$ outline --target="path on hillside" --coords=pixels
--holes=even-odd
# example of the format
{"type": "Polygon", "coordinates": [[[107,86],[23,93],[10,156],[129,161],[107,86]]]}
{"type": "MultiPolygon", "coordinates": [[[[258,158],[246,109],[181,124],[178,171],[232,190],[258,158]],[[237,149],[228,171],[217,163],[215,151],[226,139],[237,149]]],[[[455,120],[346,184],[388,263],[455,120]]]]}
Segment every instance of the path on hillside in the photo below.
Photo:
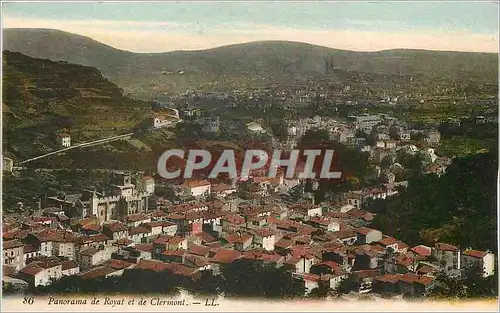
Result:
{"type": "Polygon", "coordinates": [[[135,133],[126,133],[128,134],[124,134],[105,138],[91,141],[82,143],[72,146],[64,148],[44,154],[36,157],[25,160],[21,162],[17,163],[17,165],[21,165],[26,163],[40,159],[53,155],[74,149],[93,145],[97,145],[121,139],[123,138],[132,136],[135,133]]]}
{"type": "MultiPolygon", "coordinates": [[[[94,145],[98,145],[110,142],[132,136],[139,132],[132,132],[124,134],[104,138],[102,139],[94,140],[78,144],[68,147],[64,148],[54,151],[38,156],[16,163],[14,164],[17,166],[31,162],[40,159],[53,155],[68,151],[73,149],[86,147],[94,145]]],[[[182,120],[179,119],[173,123],[161,128],[150,128],[146,130],[146,132],[159,129],[170,127],[176,124],[182,120]]]]}

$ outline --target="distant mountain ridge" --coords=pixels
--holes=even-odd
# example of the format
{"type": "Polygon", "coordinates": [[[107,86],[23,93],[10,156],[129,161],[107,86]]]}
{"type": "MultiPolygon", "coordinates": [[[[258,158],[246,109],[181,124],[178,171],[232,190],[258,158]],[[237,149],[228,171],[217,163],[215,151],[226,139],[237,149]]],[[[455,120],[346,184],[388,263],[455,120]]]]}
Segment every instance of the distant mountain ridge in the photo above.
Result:
{"type": "Polygon", "coordinates": [[[95,67],[126,91],[137,95],[181,92],[187,89],[206,90],[223,90],[264,85],[271,83],[288,84],[306,80],[311,77],[324,75],[331,69],[353,72],[390,75],[420,75],[431,80],[456,79],[469,79],[489,81],[498,81],[498,55],[493,53],[448,52],[419,50],[390,50],[375,52],[358,52],[334,49],[297,42],[273,41],[252,42],[196,51],[177,51],[161,53],[135,53],[116,49],[87,37],[58,30],[44,29],[4,29],[4,50],[19,52],[33,57],[54,60],[64,60],[68,62],[95,67]]]}

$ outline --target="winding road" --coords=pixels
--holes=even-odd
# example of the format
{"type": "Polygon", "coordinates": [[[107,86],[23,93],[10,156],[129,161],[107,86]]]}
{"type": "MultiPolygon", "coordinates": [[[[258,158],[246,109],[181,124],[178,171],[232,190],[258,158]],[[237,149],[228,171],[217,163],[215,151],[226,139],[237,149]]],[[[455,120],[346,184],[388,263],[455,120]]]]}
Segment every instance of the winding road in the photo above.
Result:
{"type": "MultiPolygon", "coordinates": [[[[102,139],[95,140],[81,143],[54,151],[38,156],[19,162],[15,163],[17,166],[31,162],[40,159],[53,155],[65,152],[73,149],[85,147],[95,145],[97,145],[117,140],[120,140],[124,138],[130,137],[138,132],[132,132],[128,133],[104,138],[102,139]]],[[[178,120],[162,128],[167,128],[175,125],[182,120],[178,118],[178,120]]],[[[151,131],[156,130],[161,128],[150,128],[145,131],[151,131]]]]}

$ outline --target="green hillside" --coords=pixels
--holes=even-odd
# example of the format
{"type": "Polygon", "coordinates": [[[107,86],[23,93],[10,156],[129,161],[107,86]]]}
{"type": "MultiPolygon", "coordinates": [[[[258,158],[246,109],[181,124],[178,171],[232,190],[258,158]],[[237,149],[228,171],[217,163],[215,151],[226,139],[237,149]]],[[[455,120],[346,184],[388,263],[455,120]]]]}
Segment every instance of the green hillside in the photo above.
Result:
{"type": "Polygon", "coordinates": [[[50,151],[57,147],[54,135],[58,132],[65,132],[70,134],[73,142],[81,142],[122,133],[131,130],[135,125],[146,117],[149,111],[149,105],[144,102],[133,100],[123,96],[123,91],[115,84],[105,79],[97,69],[80,65],[33,58],[18,53],[3,51],[3,129],[4,133],[3,144],[4,151],[17,159],[37,155],[44,151],[50,151]]]}

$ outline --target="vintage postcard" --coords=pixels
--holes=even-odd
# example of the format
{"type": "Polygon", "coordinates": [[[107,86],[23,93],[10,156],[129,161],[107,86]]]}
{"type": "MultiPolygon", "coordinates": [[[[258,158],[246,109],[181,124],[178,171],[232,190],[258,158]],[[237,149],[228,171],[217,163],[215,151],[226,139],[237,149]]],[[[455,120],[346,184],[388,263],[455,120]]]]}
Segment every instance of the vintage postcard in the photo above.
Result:
{"type": "Polygon", "coordinates": [[[40,2],[2,1],[2,211],[2,311],[16,312],[233,311],[497,311],[498,279],[497,196],[498,152],[499,2],[368,2],[288,1],[40,2]]]}

